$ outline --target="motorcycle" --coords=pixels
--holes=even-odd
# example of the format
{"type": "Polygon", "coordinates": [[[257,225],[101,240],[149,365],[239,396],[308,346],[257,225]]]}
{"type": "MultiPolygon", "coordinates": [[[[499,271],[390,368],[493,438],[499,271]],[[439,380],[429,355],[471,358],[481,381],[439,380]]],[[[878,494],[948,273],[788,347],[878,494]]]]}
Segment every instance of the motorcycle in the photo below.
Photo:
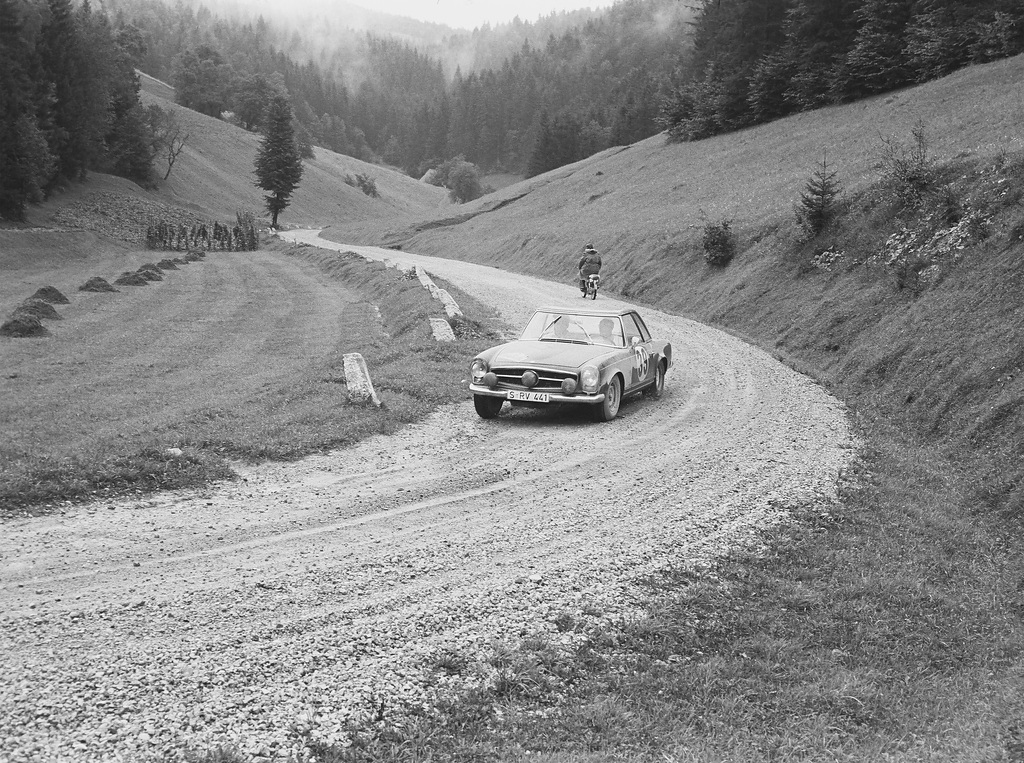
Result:
{"type": "Polygon", "coordinates": [[[585,280],[584,286],[585,286],[583,297],[595,300],[600,286],[600,274],[590,274],[585,280]]]}

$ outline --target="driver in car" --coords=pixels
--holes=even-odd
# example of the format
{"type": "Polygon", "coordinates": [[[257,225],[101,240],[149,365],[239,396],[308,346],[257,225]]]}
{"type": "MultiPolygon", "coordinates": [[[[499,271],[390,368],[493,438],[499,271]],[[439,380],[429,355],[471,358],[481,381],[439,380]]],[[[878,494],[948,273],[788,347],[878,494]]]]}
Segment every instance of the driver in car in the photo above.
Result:
{"type": "Polygon", "coordinates": [[[621,342],[617,341],[614,331],[615,327],[615,323],[613,319],[609,318],[603,318],[599,323],[599,334],[601,338],[601,344],[606,344],[610,346],[620,346],[621,342]]]}

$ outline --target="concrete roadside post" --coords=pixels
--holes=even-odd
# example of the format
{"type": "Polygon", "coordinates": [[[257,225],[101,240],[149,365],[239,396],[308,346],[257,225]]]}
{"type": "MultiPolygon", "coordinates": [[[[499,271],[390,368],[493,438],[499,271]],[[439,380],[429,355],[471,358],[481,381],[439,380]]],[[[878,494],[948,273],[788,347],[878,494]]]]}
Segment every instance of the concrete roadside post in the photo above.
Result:
{"type": "Polygon", "coordinates": [[[376,394],[372,384],[364,358],[358,353],[348,353],[343,355],[343,364],[350,401],[355,402],[363,402],[370,401],[375,407],[380,407],[381,403],[376,394]]]}
{"type": "Polygon", "coordinates": [[[448,321],[443,318],[431,318],[429,319],[434,339],[439,342],[455,342],[455,336],[452,328],[448,321]]]}

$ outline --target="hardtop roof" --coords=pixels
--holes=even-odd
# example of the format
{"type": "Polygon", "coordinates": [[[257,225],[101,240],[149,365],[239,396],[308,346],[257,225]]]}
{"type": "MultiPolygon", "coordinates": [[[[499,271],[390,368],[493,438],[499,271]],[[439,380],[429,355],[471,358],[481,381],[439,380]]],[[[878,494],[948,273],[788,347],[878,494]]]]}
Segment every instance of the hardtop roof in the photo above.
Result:
{"type": "Polygon", "coordinates": [[[620,317],[629,313],[636,312],[635,308],[630,307],[615,309],[604,309],[589,307],[573,306],[544,306],[536,308],[535,312],[541,312],[560,313],[591,316],[598,317],[620,317]]]}

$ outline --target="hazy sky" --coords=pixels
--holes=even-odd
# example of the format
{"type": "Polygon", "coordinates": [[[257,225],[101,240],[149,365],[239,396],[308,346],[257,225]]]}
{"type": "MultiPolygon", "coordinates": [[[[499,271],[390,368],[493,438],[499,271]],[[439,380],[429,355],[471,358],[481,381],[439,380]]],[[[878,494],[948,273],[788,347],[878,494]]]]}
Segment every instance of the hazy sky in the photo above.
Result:
{"type": "Polygon", "coordinates": [[[608,7],[614,0],[350,0],[355,4],[371,9],[393,14],[470,29],[488,22],[493,24],[510,21],[517,15],[524,21],[534,21],[539,17],[555,11],[564,11],[585,8],[608,7]]]}

